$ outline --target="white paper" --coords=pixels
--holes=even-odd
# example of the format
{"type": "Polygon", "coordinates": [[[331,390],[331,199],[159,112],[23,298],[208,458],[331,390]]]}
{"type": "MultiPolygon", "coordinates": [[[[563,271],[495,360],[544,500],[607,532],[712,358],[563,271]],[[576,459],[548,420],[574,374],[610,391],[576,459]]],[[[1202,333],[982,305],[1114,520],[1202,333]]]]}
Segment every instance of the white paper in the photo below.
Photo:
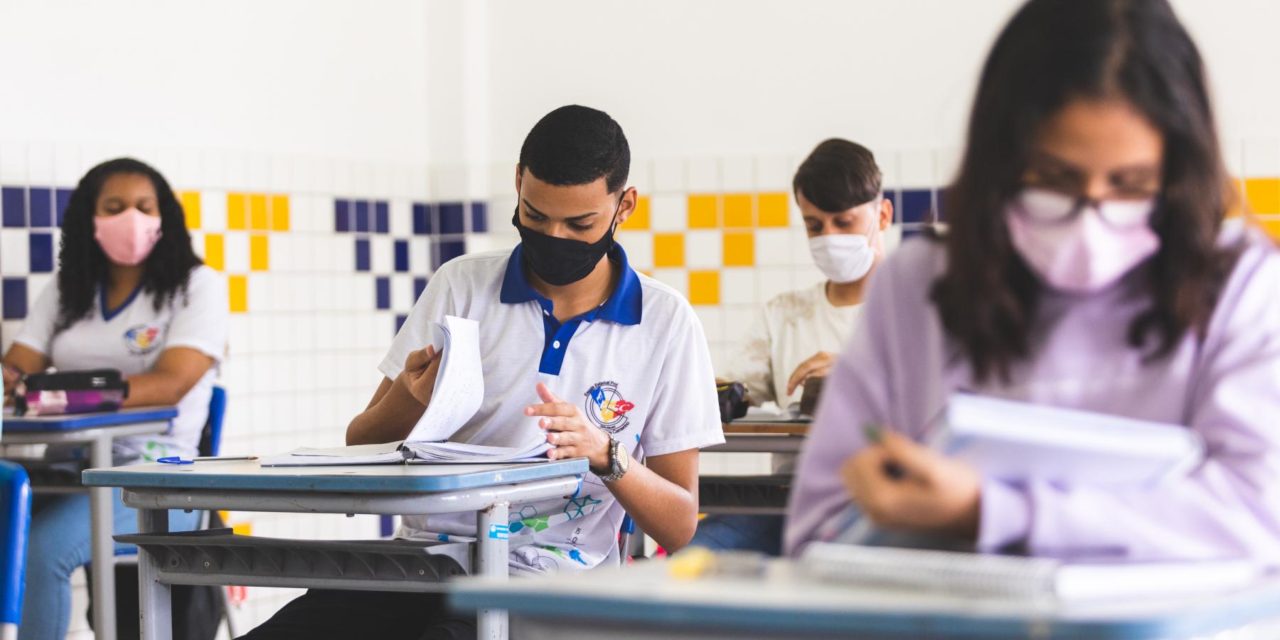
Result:
{"type": "Polygon", "coordinates": [[[447,315],[442,322],[432,326],[432,341],[443,354],[429,405],[408,436],[405,442],[434,442],[446,440],[456,433],[479,409],[485,395],[479,343],[478,321],[447,315]]]}
{"type": "Polygon", "coordinates": [[[327,448],[300,448],[284,455],[267,456],[260,459],[260,466],[313,466],[359,464],[391,464],[403,462],[404,454],[400,449],[402,442],[396,442],[327,448]]]}

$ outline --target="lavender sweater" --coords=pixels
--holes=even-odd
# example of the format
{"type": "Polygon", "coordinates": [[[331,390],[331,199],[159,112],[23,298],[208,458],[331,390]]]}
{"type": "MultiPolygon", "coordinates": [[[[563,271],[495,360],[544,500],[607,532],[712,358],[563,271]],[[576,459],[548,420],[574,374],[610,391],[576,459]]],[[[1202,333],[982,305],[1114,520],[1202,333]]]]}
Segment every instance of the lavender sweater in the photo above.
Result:
{"type": "Polygon", "coordinates": [[[1146,305],[1135,272],[1107,290],[1083,296],[1044,291],[1031,337],[1031,357],[1014,365],[1010,383],[974,383],[968,363],[945,335],[935,309],[928,299],[930,285],[945,268],[945,247],[925,240],[909,241],[877,271],[861,323],[831,374],[810,436],[800,457],[786,525],[785,548],[793,555],[851,504],[837,472],[843,462],[865,445],[860,426],[871,422],[888,426],[918,440],[951,391],[968,390],[993,396],[1183,425],[1200,433],[1208,444],[1208,459],[1186,479],[1152,488],[1109,490],[983,482],[978,550],[990,550],[1021,542],[1035,555],[1107,554],[1134,559],[1246,557],[1280,562],[1280,254],[1265,236],[1236,227],[1223,233],[1223,242],[1243,245],[1243,252],[1223,290],[1203,342],[1188,334],[1169,357],[1149,363],[1125,343],[1129,322],[1146,305]]]}

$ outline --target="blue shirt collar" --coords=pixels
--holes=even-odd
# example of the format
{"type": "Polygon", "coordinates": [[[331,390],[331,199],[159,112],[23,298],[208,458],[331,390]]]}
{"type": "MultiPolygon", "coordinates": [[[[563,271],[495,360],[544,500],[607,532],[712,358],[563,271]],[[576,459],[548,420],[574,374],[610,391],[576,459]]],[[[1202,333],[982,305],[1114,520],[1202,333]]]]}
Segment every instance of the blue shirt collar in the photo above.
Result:
{"type": "MultiPolygon", "coordinates": [[[[596,309],[583,315],[583,319],[590,321],[602,319],[625,325],[637,325],[641,323],[643,301],[641,284],[636,273],[629,265],[626,254],[621,245],[615,243],[607,257],[621,268],[621,275],[617,286],[605,303],[596,309]]],[[[507,304],[517,304],[536,300],[546,310],[551,310],[551,302],[536,291],[530,284],[523,267],[522,245],[517,245],[509,258],[500,293],[500,302],[507,304]]]]}

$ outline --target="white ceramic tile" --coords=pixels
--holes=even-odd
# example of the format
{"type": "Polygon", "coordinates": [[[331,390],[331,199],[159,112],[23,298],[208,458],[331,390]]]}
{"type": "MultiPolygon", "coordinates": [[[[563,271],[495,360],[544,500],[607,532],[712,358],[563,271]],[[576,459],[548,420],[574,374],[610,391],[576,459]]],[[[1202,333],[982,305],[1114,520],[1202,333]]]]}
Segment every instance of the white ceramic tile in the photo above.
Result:
{"type": "Polygon", "coordinates": [[[39,274],[37,275],[32,275],[27,278],[28,304],[28,310],[32,307],[40,294],[55,281],[53,274],[39,274]]]}
{"type": "Polygon", "coordinates": [[[632,162],[630,169],[630,174],[628,180],[628,185],[636,188],[642,194],[652,193],[654,180],[653,175],[653,161],[632,162]]]}
{"type": "Polygon", "coordinates": [[[726,329],[724,336],[725,340],[737,349],[750,327],[758,320],[759,314],[758,308],[748,308],[738,306],[724,309],[724,318],[726,329]]]}
{"type": "Polygon", "coordinates": [[[962,157],[963,150],[958,147],[947,147],[935,151],[935,168],[937,180],[937,186],[942,186],[950,184],[956,179],[962,157]]]}
{"type": "Polygon", "coordinates": [[[27,179],[29,185],[44,186],[53,184],[55,179],[55,146],[51,143],[32,143],[27,146],[27,179]]]}
{"type": "Polygon", "coordinates": [[[392,238],[382,235],[376,235],[370,237],[371,263],[371,268],[373,273],[379,275],[384,275],[393,272],[394,268],[394,250],[392,238]]]}
{"type": "Polygon", "coordinates": [[[703,193],[715,193],[722,190],[721,171],[720,162],[715,158],[705,157],[689,158],[687,166],[687,187],[690,192],[703,193]]]}
{"type": "Polygon", "coordinates": [[[430,273],[431,263],[430,244],[426,236],[414,236],[409,241],[410,273],[417,275],[424,275],[430,273]]]}
{"type": "Polygon", "coordinates": [[[1243,176],[1248,177],[1274,177],[1280,174],[1280,141],[1274,138],[1256,138],[1245,140],[1243,146],[1243,176]]]}
{"type": "Polygon", "coordinates": [[[233,274],[248,273],[250,266],[249,235],[244,232],[227,232],[224,236],[225,266],[227,273],[233,274]]]}
{"type": "Polygon", "coordinates": [[[706,230],[701,229],[686,231],[685,236],[685,263],[688,268],[695,269],[713,269],[722,267],[722,252],[723,246],[722,233],[718,230],[706,230]]]}
{"type": "Polygon", "coordinates": [[[617,234],[618,242],[624,247],[630,264],[633,269],[645,270],[653,268],[653,236],[651,232],[645,231],[622,231],[617,234]]]}
{"type": "Polygon", "coordinates": [[[724,313],[719,307],[700,305],[693,308],[702,326],[705,336],[719,336],[724,334],[724,313]]]}
{"type": "MultiPolygon", "coordinates": [[[[55,144],[53,161],[54,167],[54,174],[53,178],[55,186],[70,188],[76,186],[79,180],[85,173],[79,145],[71,142],[64,142],[55,144]]],[[[3,149],[0,149],[0,154],[3,154],[3,149]]]]}
{"type": "Polygon", "coordinates": [[[688,189],[687,182],[686,160],[682,158],[659,158],[652,161],[652,170],[653,182],[652,189],[655,194],[677,193],[682,194],[688,189]]]}
{"type": "Polygon", "coordinates": [[[808,259],[807,252],[798,257],[794,256],[793,251],[794,247],[791,241],[792,233],[790,229],[758,228],[755,232],[755,242],[756,264],[761,267],[790,265],[795,259],[808,259]]]}
{"type": "Polygon", "coordinates": [[[755,269],[741,267],[739,268],[726,268],[721,270],[720,278],[721,282],[721,304],[726,305],[754,305],[758,303],[756,279],[755,269]]]}
{"type": "Polygon", "coordinates": [[[779,294],[793,290],[793,269],[785,267],[765,267],[757,269],[757,293],[761,305],[779,294]]]}
{"type": "Polygon", "coordinates": [[[212,232],[218,232],[227,230],[227,192],[220,190],[202,190],[200,199],[201,219],[200,225],[202,230],[212,232]]]}
{"type": "Polygon", "coordinates": [[[899,186],[908,188],[933,187],[939,183],[937,176],[934,156],[932,150],[911,150],[898,153],[899,186]]]}
{"type": "Polygon", "coordinates": [[[466,167],[458,165],[446,165],[444,166],[436,166],[431,173],[432,190],[436,201],[463,201],[467,199],[469,194],[469,173],[466,167]]]}
{"type": "Polygon", "coordinates": [[[651,228],[655,231],[682,231],[686,229],[688,224],[687,207],[687,197],[683,194],[655,194],[650,201],[651,209],[651,228]]]}
{"type": "Polygon", "coordinates": [[[392,236],[398,238],[405,238],[412,235],[412,202],[406,198],[392,198],[389,203],[389,231],[392,236]]]}
{"type": "Polygon", "coordinates": [[[660,268],[653,271],[653,277],[659,281],[669,286],[686,298],[688,297],[688,273],[686,269],[664,268],[660,268]]]}
{"type": "Polygon", "coordinates": [[[0,229],[0,273],[7,277],[23,276],[28,274],[30,269],[28,232],[24,229],[0,229]]]}
{"type": "Polygon", "coordinates": [[[0,144],[0,182],[9,185],[27,185],[27,144],[7,141],[0,144]]]}
{"type": "Polygon", "coordinates": [[[756,187],[755,172],[755,163],[752,157],[746,156],[730,156],[722,159],[721,164],[722,172],[721,189],[727,192],[753,191],[756,187]]]}
{"type": "Polygon", "coordinates": [[[763,156],[756,159],[756,190],[763,192],[790,192],[793,175],[798,165],[793,165],[787,156],[763,156]]]}
{"type": "Polygon", "coordinates": [[[415,301],[413,295],[414,291],[413,286],[414,277],[408,274],[396,274],[391,277],[390,287],[391,291],[391,303],[392,309],[400,313],[407,313],[412,307],[415,301]]]}

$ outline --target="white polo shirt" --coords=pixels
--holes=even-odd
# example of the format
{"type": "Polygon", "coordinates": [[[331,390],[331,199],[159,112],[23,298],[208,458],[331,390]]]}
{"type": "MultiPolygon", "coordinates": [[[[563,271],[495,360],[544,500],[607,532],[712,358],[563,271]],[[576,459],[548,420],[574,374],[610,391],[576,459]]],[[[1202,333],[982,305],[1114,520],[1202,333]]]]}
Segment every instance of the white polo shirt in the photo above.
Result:
{"type": "MultiPolygon", "coordinates": [[[[456,258],[435,272],[378,369],[390,380],[400,375],[407,355],[429,343],[429,325],[449,314],[478,320],[485,398],[477,414],[452,438],[458,442],[519,447],[544,439],[546,434],[522,411],[540,400],[534,387],[541,381],[565,401],[579,403],[590,422],[627,446],[635,460],[723,443],[711,362],[703,330],[689,304],[676,291],[631,269],[620,245],[608,255],[623,270],[615,291],[602,306],[562,324],[555,319],[551,302],[532,289],[522,267],[522,249],[478,253],[456,258]]],[[[604,484],[589,472],[575,496],[512,507],[510,524],[511,566],[513,570],[539,572],[593,568],[607,558],[617,558],[617,536],[624,512],[604,484]]],[[[476,535],[474,515],[404,517],[400,537],[433,538],[476,535]]]]}
{"type": "Polygon", "coordinates": [[[166,349],[176,347],[192,348],[212,358],[216,363],[182,399],[177,406],[179,413],[170,431],[159,435],[129,437],[115,440],[113,455],[117,461],[152,460],[166,456],[194,457],[207,416],[217,365],[223,358],[227,342],[228,320],[227,289],[223,277],[208,266],[199,266],[191,271],[186,293],[178,292],[169,303],[156,310],[153,294],[138,287],[118,310],[106,310],[105,287],[98,287],[97,302],[89,315],[55,335],[60,295],[56,279],[47,285],[38,298],[15,341],[44,354],[55,368],[64,371],[110,368],[129,376],[149,372],[166,349]]]}

